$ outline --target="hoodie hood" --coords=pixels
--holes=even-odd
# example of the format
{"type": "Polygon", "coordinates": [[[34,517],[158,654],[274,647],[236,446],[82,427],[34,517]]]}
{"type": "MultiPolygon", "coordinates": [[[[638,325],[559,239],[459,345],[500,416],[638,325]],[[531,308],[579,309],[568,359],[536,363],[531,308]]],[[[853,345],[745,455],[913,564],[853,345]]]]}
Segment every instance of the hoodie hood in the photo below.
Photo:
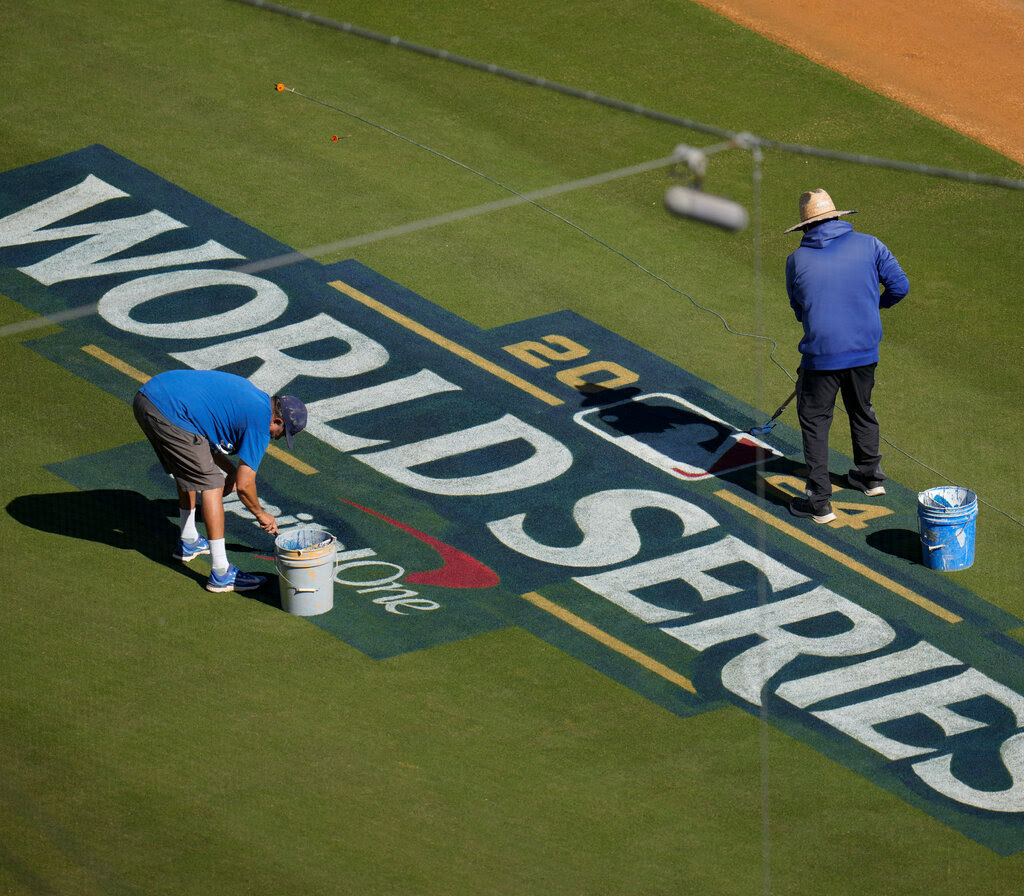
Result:
{"type": "Polygon", "coordinates": [[[801,242],[801,247],[821,248],[831,241],[853,231],[853,226],[848,222],[836,219],[831,219],[817,225],[803,235],[801,242]]]}

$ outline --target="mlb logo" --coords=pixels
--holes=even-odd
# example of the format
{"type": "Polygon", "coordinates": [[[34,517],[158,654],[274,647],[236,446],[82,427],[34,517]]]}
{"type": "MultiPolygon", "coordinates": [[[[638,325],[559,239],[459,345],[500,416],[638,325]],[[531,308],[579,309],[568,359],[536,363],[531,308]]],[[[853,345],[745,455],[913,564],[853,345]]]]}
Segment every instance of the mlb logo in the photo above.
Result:
{"type": "Polygon", "coordinates": [[[650,393],[598,408],[578,412],[573,418],[576,423],[647,463],[683,480],[696,481],[720,475],[783,455],[771,446],[679,396],[666,393],[650,393]]]}

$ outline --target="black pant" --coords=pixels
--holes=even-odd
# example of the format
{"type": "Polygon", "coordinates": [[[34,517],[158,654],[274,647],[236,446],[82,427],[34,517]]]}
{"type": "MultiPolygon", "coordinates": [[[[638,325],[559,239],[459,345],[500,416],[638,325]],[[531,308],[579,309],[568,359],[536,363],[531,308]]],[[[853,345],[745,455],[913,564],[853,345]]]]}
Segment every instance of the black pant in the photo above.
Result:
{"type": "Polygon", "coordinates": [[[812,508],[816,511],[825,508],[832,492],[828,466],[829,454],[828,442],[837,394],[841,393],[844,406],[849,417],[855,464],[863,479],[871,483],[879,483],[886,478],[882,472],[879,448],[879,426],[871,401],[876,364],[840,370],[800,370],[797,388],[797,411],[802,433],[804,456],[809,469],[806,490],[812,508]]]}

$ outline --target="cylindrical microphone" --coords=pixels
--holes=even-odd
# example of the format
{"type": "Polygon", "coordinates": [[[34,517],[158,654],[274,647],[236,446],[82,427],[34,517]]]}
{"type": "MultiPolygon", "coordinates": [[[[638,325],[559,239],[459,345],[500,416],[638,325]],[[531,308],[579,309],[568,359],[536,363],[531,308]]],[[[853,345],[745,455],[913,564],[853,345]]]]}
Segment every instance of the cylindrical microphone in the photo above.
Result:
{"type": "Polygon", "coordinates": [[[749,216],[745,207],[733,201],[688,187],[676,185],[668,188],[665,195],[665,206],[674,214],[717,226],[729,231],[741,231],[749,224],[749,216]]]}

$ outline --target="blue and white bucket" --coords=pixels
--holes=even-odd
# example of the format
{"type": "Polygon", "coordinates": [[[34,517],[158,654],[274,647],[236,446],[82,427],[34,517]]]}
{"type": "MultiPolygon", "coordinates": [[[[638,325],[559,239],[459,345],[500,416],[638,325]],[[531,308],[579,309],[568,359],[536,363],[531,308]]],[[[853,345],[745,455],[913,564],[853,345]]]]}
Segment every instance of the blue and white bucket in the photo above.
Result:
{"type": "Polygon", "coordinates": [[[288,530],[278,535],[275,541],[275,558],[279,579],[282,609],[293,615],[306,616],[320,615],[333,609],[334,576],[337,551],[337,539],[330,533],[316,527],[304,527],[288,530]]]}
{"type": "Polygon", "coordinates": [[[967,488],[952,486],[929,489],[918,494],[918,510],[922,547],[923,562],[926,567],[940,571],[954,571],[968,568],[973,564],[975,552],[975,531],[978,508],[977,494],[967,488]]]}

